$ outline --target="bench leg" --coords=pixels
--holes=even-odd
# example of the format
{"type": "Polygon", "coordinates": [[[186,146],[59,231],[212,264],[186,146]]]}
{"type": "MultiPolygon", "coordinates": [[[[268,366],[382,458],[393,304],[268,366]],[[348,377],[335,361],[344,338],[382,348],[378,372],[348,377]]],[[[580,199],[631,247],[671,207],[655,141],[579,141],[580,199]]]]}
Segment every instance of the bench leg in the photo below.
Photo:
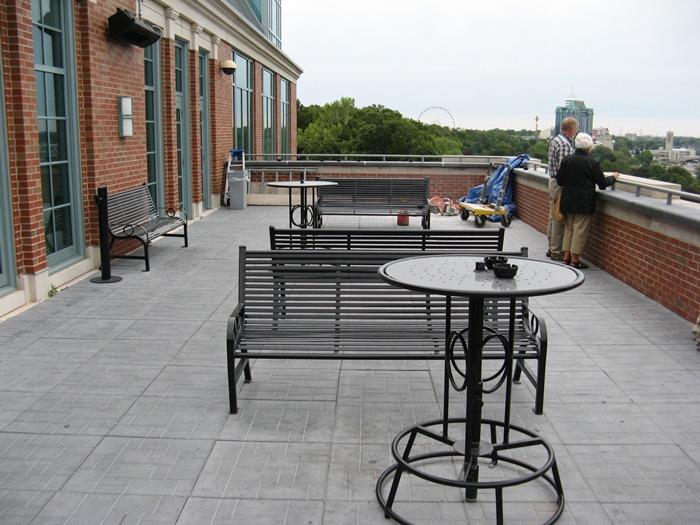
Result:
{"type": "Polygon", "coordinates": [[[236,377],[235,357],[232,350],[228,349],[227,354],[228,382],[229,395],[230,413],[235,415],[238,411],[237,402],[236,377]]]}
{"type": "Polygon", "coordinates": [[[534,413],[540,415],[543,413],[544,394],[545,386],[546,358],[546,348],[540,350],[540,355],[537,360],[537,379],[535,387],[536,389],[536,396],[534,413]]]}
{"type": "Polygon", "coordinates": [[[149,252],[148,243],[142,240],[144,251],[145,269],[146,273],[150,271],[150,267],[149,252]]]}
{"type": "Polygon", "coordinates": [[[516,357],[515,364],[515,370],[513,376],[513,382],[516,383],[520,383],[520,379],[522,372],[522,368],[524,365],[523,359],[517,359],[516,357]]]}
{"type": "Polygon", "coordinates": [[[187,223],[185,223],[183,224],[184,230],[184,247],[188,247],[188,227],[187,223]]]}

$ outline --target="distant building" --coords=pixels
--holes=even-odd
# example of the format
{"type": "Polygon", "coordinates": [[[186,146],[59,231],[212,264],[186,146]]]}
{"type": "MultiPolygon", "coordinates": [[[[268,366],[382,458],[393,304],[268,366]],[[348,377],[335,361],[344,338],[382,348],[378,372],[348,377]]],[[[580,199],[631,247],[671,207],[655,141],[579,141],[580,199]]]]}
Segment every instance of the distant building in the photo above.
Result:
{"type": "Polygon", "coordinates": [[[604,146],[610,149],[614,149],[614,141],[610,132],[608,128],[594,128],[592,131],[592,136],[596,145],[604,146]]]}
{"type": "Polygon", "coordinates": [[[565,100],[565,105],[557,107],[555,111],[555,123],[554,134],[558,133],[561,128],[561,122],[568,117],[573,117],[579,122],[579,130],[592,135],[593,131],[593,114],[594,112],[592,108],[587,108],[583,100],[578,98],[570,97],[565,100]]]}
{"type": "Polygon", "coordinates": [[[668,131],[666,135],[664,148],[651,151],[656,162],[663,165],[677,165],[688,162],[690,160],[697,157],[695,149],[681,148],[673,148],[673,141],[674,135],[673,131],[668,131]]]}
{"type": "Polygon", "coordinates": [[[673,135],[674,137],[673,131],[667,131],[665,145],[665,150],[672,150],[673,148],[673,135]]]}

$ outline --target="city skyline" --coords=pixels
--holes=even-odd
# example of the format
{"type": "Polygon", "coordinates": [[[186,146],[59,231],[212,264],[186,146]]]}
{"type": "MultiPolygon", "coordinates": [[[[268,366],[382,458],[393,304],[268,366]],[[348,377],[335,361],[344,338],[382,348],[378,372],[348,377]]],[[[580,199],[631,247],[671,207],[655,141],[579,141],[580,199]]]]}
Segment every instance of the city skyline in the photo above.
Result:
{"type": "Polygon", "coordinates": [[[693,54],[700,46],[700,34],[691,27],[700,14],[700,4],[686,0],[675,0],[664,5],[664,16],[660,17],[658,5],[650,1],[621,0],[614,3],[592,0],[583,6],[540,1],[442,2],[425,9],[425,3],[411,0],[376,3],[360,0],[352,3],[330,0],[321,4],[307,0],[285,3],[284,51],[294,58],[304,70],[297,93],[302,104],[323,104],[345,96],[354,98],[358,106],[378,104],[400,111],[405,117],[416,118],[428,106],[443,106],[451,112],[458,127],[473,129],[533,129],[537,115],[540,129],[554,126],[556,107],[573,92],[596,110],[595,125],[609,128],[614,134],[637,133],[661,136],[673,129],[677,135],[700,137],[700,107],[693,103],[700,81],[700,65],[693,54]],[[570,32],[570,20],[576,20],[575,33],[570,32]],[[573,36],[593,32],[584,39],[573,36]]]}

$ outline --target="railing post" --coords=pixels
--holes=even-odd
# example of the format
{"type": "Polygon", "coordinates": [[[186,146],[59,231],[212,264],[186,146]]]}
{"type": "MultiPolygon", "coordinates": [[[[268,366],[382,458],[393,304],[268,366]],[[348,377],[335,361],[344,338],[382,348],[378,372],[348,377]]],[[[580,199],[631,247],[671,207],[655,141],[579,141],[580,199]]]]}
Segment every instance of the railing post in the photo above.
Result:
{"type": "Polygon", "coordinates": [[[99,236],[100,245],[101,275],[90,279],[91,282],[101,284],[118,282],[122,280],[122,277],[111,275],[110,247],[109,242],[108,208],[107,203],[108,199],[107,186],[97,188],[96,201],[98,212],[99,236]]]}

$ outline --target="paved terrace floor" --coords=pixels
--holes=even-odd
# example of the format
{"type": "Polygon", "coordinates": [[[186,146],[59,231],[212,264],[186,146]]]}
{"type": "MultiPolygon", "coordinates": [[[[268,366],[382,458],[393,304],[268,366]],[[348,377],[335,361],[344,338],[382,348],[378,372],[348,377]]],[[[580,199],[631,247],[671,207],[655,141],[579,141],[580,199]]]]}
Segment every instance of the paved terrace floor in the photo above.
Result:
{"type": "MultiPolygon", "coordinates": [[[[162,239],[152,247],[152,272],[144,273],[141,261],[115,261],[114,273],[125,278],[119,284],[95,285],[85,279],[48,300],[0,324],[0,524],[106,523],[111,524],[386,524],[373,493],[376,477],[390,462],[390,440],[401,427],[440,415],[442,368],[438,362],[256,362],[252,382],[242,387],[241,413],[228,415],[225,357],[225,320],[236,304],[238,245],[267,249],[267,224],[286,225],[286,207],[253,207],[243,211],[220,210],[191,225],[191,248],[181,248],[178,239],[162,239]]],[[[554,445],[568,502],[560,523],[700,523],[700,357],[690,340],[690,324],[600,270],[591,268],[582,287],[567,293],[533,300],[533,308],[548,321],[550,344],[544,416],[533,415],[533,390],[526,383],[514,387],[513,421],[541,433],[554,445]]],[[[495,523],[494,494],[483,491],[478,503],[463,504],[458,490],[429,486],[414,480],[402,484],[396,509],[420,523],[495,523]]],[[[534,484],[505,493],[507,523],[536,523],[552,511],[552,493],[534,484]]],[[[517,220],[505,235],[508,250],[527,245],[533,258],[545,255],[545,237],[517,220]]],[[[436,217],[434,227],[474,228],[455,217],[436,217]]],[[[392,227],[392,219],[361,218],[360,227],[392,227]]],[[[358,219],[332,218],[327,226],[358,226],[358,219]]],[[[501,415],[498,394],[485,407],[486,414],[501,415]]]]}

